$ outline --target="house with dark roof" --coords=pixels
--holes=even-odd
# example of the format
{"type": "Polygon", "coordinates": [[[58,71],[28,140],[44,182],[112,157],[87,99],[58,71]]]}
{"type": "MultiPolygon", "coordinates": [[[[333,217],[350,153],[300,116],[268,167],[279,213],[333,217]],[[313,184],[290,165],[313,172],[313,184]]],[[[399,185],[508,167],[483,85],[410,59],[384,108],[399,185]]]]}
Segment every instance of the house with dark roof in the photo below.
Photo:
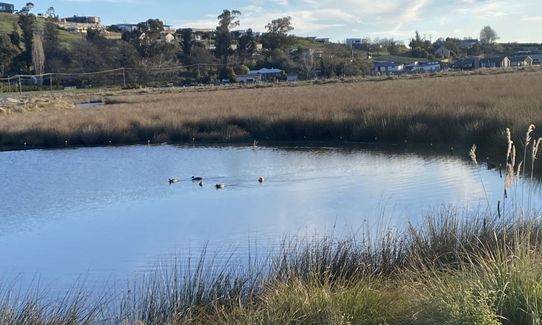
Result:
{"type": "Polygon", "coordinates": [[[534,59],[529,55],[513,55],[515,56],[510,56],[510,66],[516,67],[525,66],[529,66],[533,65],[534,61],[534,59]]]}
{"type": "Polygon", "coordinates": [[[404,71],[404,66],[403,64],[399,64],[391,61],[377,61],[373,62],[373,71],[377,74],[388,74],[399,73],[403,71],[404,71]]]}
{"type": "Polygon", "coordinates": [[[537,53],[535,54],[530,54],[529,56],[533,59],[533,63],[534,65],[538,65],[542,64],[542,53],[537,53]]]}
{"type": "Polygon", "coordinates": [[[480,66],[480,59],[477,57],[465,57],[467,58],[456,59],[452,65],[452,69],[463,70],[471,70],[478,69],[480,66]]]}
{"type": "Polygon", "coordinates": [[[0,12],[3,13],[8,13],[13,14],[15,11],[14,6],[13,4],[5,3],[0,2],[0,12]]]}
{"type": "Polygon", "coordinates": [[[480,60],[479,64],[480,68],[506,68],[510,67],[510,59],[506,56],[495,56],[491,57],[485,58],[480,59],[480,60]]]}
{"type": "Polygon", "coordinates": [[[443,45],[442,45],[432,53],[437,57],[443,58],[447,58],[451,57],[452,53],[452,51],[447,48],[443,45]]]}

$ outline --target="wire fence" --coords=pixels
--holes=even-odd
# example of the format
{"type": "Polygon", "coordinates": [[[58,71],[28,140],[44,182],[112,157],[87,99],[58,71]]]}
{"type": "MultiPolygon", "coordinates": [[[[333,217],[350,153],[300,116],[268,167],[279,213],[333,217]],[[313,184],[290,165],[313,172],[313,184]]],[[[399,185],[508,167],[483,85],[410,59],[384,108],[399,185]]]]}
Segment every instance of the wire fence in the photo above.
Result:
{"type": "Polygon", "coordinates": [[[19,92],[39,90],[51,90],[77,89],[105,87],[137,88],[143,86],[176,86],[199,82],[206,83],[210,82],[218,76],[220,68],[227,66],[223,64],[194,64],[190,65],[182,65],[154,68],[128,68],[124,67],[106,70],[90,72],[61,72],[30,75],[17,75],[0,78],[0,92],[19,92]]]}

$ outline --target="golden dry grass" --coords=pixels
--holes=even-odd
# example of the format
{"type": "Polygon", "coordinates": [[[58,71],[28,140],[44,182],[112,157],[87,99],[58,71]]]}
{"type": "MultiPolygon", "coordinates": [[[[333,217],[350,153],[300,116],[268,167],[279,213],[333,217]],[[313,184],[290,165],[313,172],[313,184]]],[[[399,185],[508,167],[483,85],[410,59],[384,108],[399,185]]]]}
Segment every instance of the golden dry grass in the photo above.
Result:
{"type": "Polygon", "coordinates": [[[455,144],[469,146],[473,143],[480,145],[500,143],[505,127],[523,131],[532,123],[542,126],[542,72],[524,72],[510,74],[393,80],[374,82],[342,83],[319,85],[201,91],[183,91],[168,93],[126,93],[107,96],[110,105],[93,109],[40,110],[19,114],[0,114],[0,146],[16,147],[25,142],[30,146],[39,147],[61,145],[67,140],[74,145],[127,144],[154,142],[178,143],[200,141],[330,141],[425,142],[455,144]]]}

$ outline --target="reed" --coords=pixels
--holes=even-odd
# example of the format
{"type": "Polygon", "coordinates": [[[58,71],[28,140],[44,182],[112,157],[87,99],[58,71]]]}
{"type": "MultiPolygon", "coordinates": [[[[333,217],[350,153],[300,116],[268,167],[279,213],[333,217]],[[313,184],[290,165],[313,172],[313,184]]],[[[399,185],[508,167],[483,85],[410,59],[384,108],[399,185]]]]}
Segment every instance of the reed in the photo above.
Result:
{"type": "Polygon", "coordinates": [[[7,148],[22,147],[26,141],[28,148],[63,146],[65,139],[73,146],[135,144],[156,143],[251,142],[255,140],[261,143],[286,141],[373,142],[443,144],[468,147],[474,142],[480,147],[502,147],[501,135],[506,126],[515,129],[527,129],[531,123],[540,124],[542,71],[492,75],[472,75],[453,77],[327,83],[319,85],[285,86],[280,87],[192,90],[112,92],[101,92],[91,95],[83,94],[79,96],[57,95],[53,98],[33,99],[27,108],[11,108],[0,114],[0,146],[7,148]],[[46,107],[69,99],[83,101],[89,96],[104,99],[108,105],[92,108],[78,108],[73,102],[64,109],[46,107]]]}

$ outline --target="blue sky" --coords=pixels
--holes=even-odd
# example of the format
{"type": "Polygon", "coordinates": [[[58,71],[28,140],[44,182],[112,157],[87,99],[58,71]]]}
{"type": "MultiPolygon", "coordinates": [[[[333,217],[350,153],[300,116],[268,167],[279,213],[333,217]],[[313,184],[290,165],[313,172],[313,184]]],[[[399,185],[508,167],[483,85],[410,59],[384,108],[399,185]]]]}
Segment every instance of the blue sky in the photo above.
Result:
{"type": "MultiPolygon", "coordinates": [[[[423,35],[434,40],[439,37],[448,36],[461,37],[478,37],[480,29],[486,25],[490,25],[496,30],[502,41],[542,42],[542,0],[349,0],[237,0],[215,1],[208,0],[188,1],[161,0],[157,1],[139,0],[78,0],[44,1],[35,0],[35,12],[44,12],[49,6],[53,6],[61,17],[77,15],[91,15],[100,16],[105,24],[124,23],[136,23],[151,18],[159,18],[176,27],[187,27],[200,28],[216,26],[216,16],[224,9],[238,9],[243,13],[240,28],[252,28],[257,31],[263,31],[266,24],[273,19],[291,15],[295,29],[294,34],[301,36],[311,36],[328,37],[336,41],[344,41],[347,37],[392,38],[399,40],[408,40],[417,29],[423,35]]],[[[27,1],[14,1],[18,9],[27,1]]]]}

